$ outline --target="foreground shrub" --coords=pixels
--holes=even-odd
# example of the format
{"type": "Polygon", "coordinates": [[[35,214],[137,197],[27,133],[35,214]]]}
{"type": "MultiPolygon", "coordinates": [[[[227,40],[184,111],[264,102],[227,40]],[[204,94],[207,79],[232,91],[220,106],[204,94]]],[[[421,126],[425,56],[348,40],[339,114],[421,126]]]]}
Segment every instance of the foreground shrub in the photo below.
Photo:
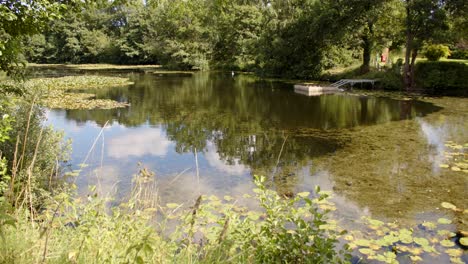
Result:
{"type": "Polygon", "coordinates": [[[6,93],[1,95],[0,104],[0,141],[1,145],[0,154],[0,196],[4,196],[14,205],[27,205],[31,211],[37,210],[49,195],[49,191],[53,189],[60,190],[56,185],[62,162],[68,159],[69,149],[69,142],[63,141],[63,133],[57,132],[51,127],[45,127],[43,123],[45,118],[43,108],[37,105],[40,95],[32,91],[26,91],[22,96],[18,96],[6,93]]]}
{"type": "Polygon", "coordinates": [[[466,93],[468,89],[468,65],[464,63],[454,62],[444,62],[421,62],[417,64],[415,69],[416,79],[416,83],[418,87],[433,92],[459,91],[466,93]]]}
{"type": "Polygon", "coordinates": [[[223,198],[200,196],[192,207],[175,204],[170,204],[157,208],[136,209],[134,200],[112,209],[110,214],[105,201],[91,194],[86,201],[72,197],[64,193],[56,196],[47,203],[47,208],[33,223],[29,219],[29,211],[18,208],[15,214],[15,224],[11,224],[12,217],[8,216],[9,224],[0,221],[1,230],[4,240],[0,245],[0,263],[154,263],[219,263],[223,262],[248,263],[344,263],[349,257],[345,251],[337,251],[337,226],[326,220],[326,211],[320,210],[319,206],[327,203],[326,194],[319,192],[319,196],[314,199],[309,198],[309,193],[301,193],[296,197],[290,199],[279,197],[277,193],[266,189],[259,177],[254,197],[248,197],[249,203],[260,205],[260,210],[256,211],[239,206],[229,197],[223,198]],[[177,224],[171,236],[166,234],[172,230],[170,223],[177,224]],[[158,222],[152,221],[159,214],[158,222]]]}

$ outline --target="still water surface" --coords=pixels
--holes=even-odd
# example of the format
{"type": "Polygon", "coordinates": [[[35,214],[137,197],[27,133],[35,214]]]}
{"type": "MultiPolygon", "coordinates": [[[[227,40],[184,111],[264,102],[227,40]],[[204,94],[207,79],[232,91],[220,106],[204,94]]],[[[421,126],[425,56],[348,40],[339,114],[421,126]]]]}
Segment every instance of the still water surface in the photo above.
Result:
{"type": "Polygon", "coordinates": [[[82,193],[86,193],[87,185],[97,185],[101,194],[110,194],[118,198],[126,198],[132,185],[132,177],[138,170],[138,163],[155,172],[161,202],[188,202],[199,194],[233,195],[238,197],[251,191],[253,175],[266,175],[270,187],[285,195],[311,190],[317,185],[334,193],[340,217],[352,220],[365,215],[389,221],[412,221],[433,220],[441,216],[451,217],[459,228],[466,228],[466,219],[460,219],[440,209],[440,202],[447,201],[462,207],[468,205],[466,193],[468,189],[467,172],[440,168],[441,164],[447,163],[447,140],[462,145],[467,143],[467,98],[427,98],[422,101],[361,94],[339,94],[310,97],[294,93],[291,85],[279,82],[260,81],[252,76],[215,73],[178,74],[123,73],[136,84],[129,86],[95,91],[97,98],[109,98],[130,103],[129,108],[108,110],[48,110],[47,120],[73,140],[72,168],[86,160],[89,165],[76,180],[82,193]]]}

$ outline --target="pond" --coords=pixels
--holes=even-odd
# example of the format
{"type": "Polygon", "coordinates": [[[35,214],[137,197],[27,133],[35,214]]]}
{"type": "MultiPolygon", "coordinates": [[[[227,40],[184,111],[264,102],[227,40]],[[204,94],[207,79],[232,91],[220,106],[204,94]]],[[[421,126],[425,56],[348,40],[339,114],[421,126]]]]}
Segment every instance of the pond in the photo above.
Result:
{"type": "Polygon", "coordinates": [[[131,104],[128,108],[105,110],[47,110],[47,121],[73,140],[72,147],[71,169],[76,169],[81,162],[88,165],[76,180],[80,192],[85,194],[89,185],[96,185],[101,195],[112,195],[118,199],[127,197],[131,189],[133,176],[143,167],[155,173],[160,202],[189,202],[200,194],[241,197],[244,193],[252,193],[254,175],[265,175],[268,186],[286,197],[300,192],[313,190],[316,185],[333,192],[338,216],[352,226],[363,216],[410,225],[445,217],[453,221],[453,229],[466,231],[466,214],[455,214],[441,208],[441,202],[450,202],[462,208],[468,204],[466,156],[468,133],[468,98],[422,98],[418,100],[402,97],[395,98],[372,92],[354,92],[310,97],[295,93],[291,84],[274,81],[263,81],[249,75],[218,73],[115,73],[99,73],[128,76],[135,85],[94,91],[97,98],[109,98],[131,104]]]}

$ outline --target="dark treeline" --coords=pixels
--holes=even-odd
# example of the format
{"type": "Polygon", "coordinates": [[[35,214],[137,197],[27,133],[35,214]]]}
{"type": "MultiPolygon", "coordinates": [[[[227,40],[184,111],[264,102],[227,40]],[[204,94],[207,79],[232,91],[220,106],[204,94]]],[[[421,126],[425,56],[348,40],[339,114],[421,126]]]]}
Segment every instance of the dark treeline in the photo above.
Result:
{"type": "Polygon", "coordinates": [[[254,71],[263,75],[303,78],[317,78],[324,70],[339,66],[347,66],[358,60],[362,61],[362,72],[368,71],[372,60],[384,47],[396,52],[407,46],[407,71],[412,72],[411,56],[417,56],[424,44],[441,42],[448,45],[455,51],[466,46],[466,4],[462,1],[409,0],[405,1],[397,0],[270,0],[161,0],[119,1],[97,0],[68,6],[62,13],[61,19],[55,19],[45,31],[28,39],[27,60],[40,63],[96,63],[137,64],[160,64],[172,69],[216,69],[254,71]]]}

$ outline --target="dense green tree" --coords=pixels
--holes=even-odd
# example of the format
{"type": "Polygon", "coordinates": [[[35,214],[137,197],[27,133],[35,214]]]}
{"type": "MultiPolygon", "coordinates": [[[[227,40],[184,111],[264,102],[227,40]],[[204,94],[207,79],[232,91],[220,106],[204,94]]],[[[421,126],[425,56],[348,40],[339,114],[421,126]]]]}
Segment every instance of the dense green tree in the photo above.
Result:
{"type": "Polygon", "coordinates": [[[405,0],[405,6],[406,14],[405,23],[406,45],[404,72],[404,80],[407,91],[415,88],[415,62],[418,55],[425,42],[431,41],[435,38],[440,37],[441,30],[445,30],[448,29],[447,21],[446,4],[444,1],[434,0],[405,0]]]}
{"type": "Polygon", "coordinates": [[[18,67],[25,64],[20,55],[22,52],[21,38],[24,36],[38,34],[46,26],[47,22],[51,21],[60,17],[60,12],[65,6],[59,2],[55,1],[41,0],[30,0],[26,1],[8,0],[0,0],[0,69],[11,75],[19,74],[18,67]]]}
{"type": "MultiPolygon", "coordinates": [[[[269,1],[257,0],[184,0],[100,1],[65,1],[69,6],[62,19],[53,19],[48,30],[40,36],[34,36],[25,41],[30,48],[26,54],[29,61],[67,63],[92,63],[105,62],[121,64],[160,64],[172,69],[217,69],[254,71],[262,75],[301,78],[318,78],[324,70],[339,66],[348,66],[361,59],[363,73],[369,71],[372,54],[384,47],[391,49],[401,47],[406,40],[407,49],[405,71],[406,87],[414,87],[414,62],[424,43],[445,41],[451,47],[461,47],[466,41],[466,2],[459,0],[380,0],[376,1],[364,0],[273,0],[269,1]]],[[[8,42],[14,48],[21,38],[12,38],[8,42]]],[[[20,53],[13,48],[7,48],[8,52],[20,53]]],[[[6,16],[2,16],[3,22],[7,21],[6,16]]]]}

